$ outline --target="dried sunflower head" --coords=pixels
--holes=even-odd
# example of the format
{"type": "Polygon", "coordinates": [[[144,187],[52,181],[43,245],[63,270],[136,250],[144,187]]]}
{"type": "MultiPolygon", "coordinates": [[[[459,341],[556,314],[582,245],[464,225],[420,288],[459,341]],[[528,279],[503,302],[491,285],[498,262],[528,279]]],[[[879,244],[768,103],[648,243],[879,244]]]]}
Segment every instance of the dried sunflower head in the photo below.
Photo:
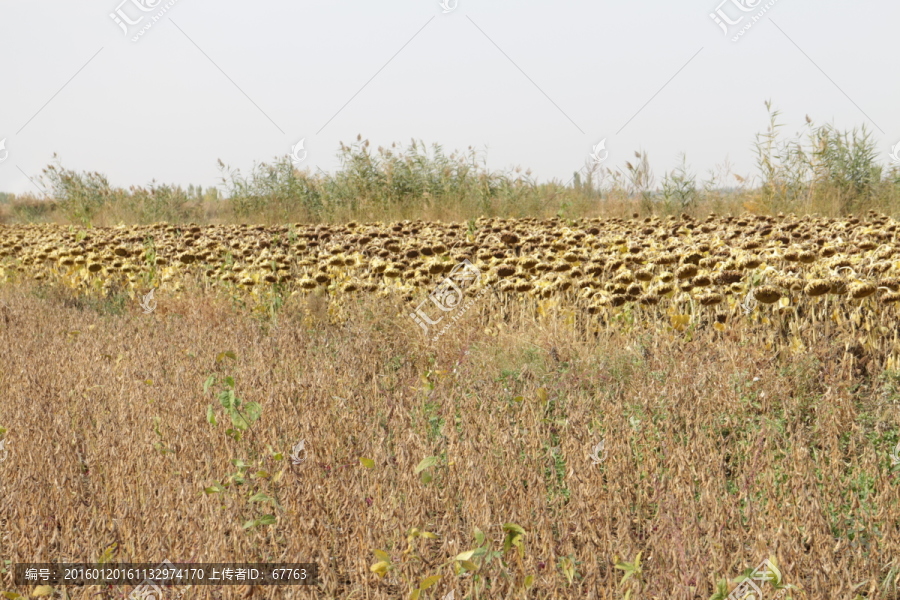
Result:
{"type": "Polygon", "coordinates": [[[848,282],[840,277],[833,277],[828,280],[830,285],[830,293],[837,295],[844,295],[848,293],[849,289],[848,282]]]}
{"type": "Polygon", "coordinates": [[[804,292],[807,296],[816,297],[827,294],[831,289],[831,285],[828,280],[820,279],[814,279],[805,285],[804,292]]]}
{"type": "Polygon", "coordinates": [[[865,298],[873,294],[877,291],[877,286],[872,283],[859,282],[861,283],[854,283],[849,286],[849,293],[852,298],[857,299],[865,298]]]}
{"type": "Polygon", "coordinates": [[[743,276],[739,271],[733,270],[727,270],[719,273],[715,279],[716,284],[722,286],[740,282],[743,276]]]}
{"type": "Polygon", "coordinates": [[[782,296],[781,291],[776,287],[769,285],[765,285],[755,289],[752,294],[756,300],[764,304],[772,304],[779,301],[782,296]]]}
{"type": "Polygon", "coordinates": [[[677,270],[675,274],[679,279],[683,280],[692,278],[697,275],[698,271],[698,267],[693,264],[685,264],[677,270]]]}
{"type": "Polygon", "coordinates": [[[702,306],[713,306],[722,303],[724,300],[724,295],[717,293],[706,293],[698,295],[697,299],[702,306]]]}

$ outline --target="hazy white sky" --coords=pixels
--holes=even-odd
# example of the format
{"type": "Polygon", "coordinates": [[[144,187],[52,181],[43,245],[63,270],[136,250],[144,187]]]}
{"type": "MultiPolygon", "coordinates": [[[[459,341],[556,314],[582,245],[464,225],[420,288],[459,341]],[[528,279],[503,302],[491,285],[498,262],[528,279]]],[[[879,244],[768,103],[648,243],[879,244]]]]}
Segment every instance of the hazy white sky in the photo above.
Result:
{"type": "Polygon", "coordinates": [[[217,185],[217,158],[247,173],[253,164],[287,154],[301,138],[308,155],[301,165],[334,172],[339,143],[367,137],[374,147],[416,139],[452,150],[485,149],[490,168],[529,167],[540,180],[568,180],[585,162],[594,144],[605,138],[609,167],[622,166],[639,148],[647,151],[656,175],[677,165],[680,151],[699,175],[728,158],[739,174],[755,174],[752,142],[767,127],[766,98],[782,111],[788,135],[801,131],[805,116],[843,128],[865,125],[874,133],[886,165],[891,147],[900,141],[900,85],[895,25],[900,21],[900,3],[877,0],[713,0],[617,2],[450,0],[445,14],[438,0],[325,1],[231,0],[0,0],[0,141],[0,192],[36,191],[26,176],[37,177],[57,152],[64,168],[102,172],[115,186],[146,185],[151,182],[217,185]],[[729,20],[744,19],[725,34],[709,15],[718,9],[729,20]],[[769,3],[774,4],[737,42],[730,39],[769,3]],[[132,38],[164,9],[164,15],[135,42],[132,38]],[[124,29],[109,15],[118,13],[120,20],[141,21],[124,29]]]}

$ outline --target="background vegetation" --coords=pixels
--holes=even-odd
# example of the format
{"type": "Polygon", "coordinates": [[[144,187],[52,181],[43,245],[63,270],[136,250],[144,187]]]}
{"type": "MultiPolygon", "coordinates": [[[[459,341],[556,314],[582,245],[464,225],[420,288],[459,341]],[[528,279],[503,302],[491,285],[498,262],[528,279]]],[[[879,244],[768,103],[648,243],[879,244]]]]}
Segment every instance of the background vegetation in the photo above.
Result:
{"type": "Polygon", "coordinates": [[[103,225],[156,223],[261,223],[375,221],[421,219],[462,221],[481,216],[516,217],[570,217],[621,216],[637,212],[643,215],[702,214],[712,212],[773,214],[783,212],[836,216],[873,210],[895,216],[900,198],[900,166],[887,169],[877,162],[878,148],[866,128],[842,131],[829,124],[815,125],[808,116],[804,131],[786,139],[779,113],[766,103],[770,118],[769,127],[755,139],[757,174],[752,177],[732,173],[727,162],[701,178],[691,171],[684,156],[679,167],[658,177],[653,174],[646,152],[636,152],[623,171],[587,164],[568,182],[538,182],[519,168],[507,172],[491,171],[475,149],[447,154],[439,144],[429,148],[414,139],[406,149],[396,145],[375,150],[362,138],[339,149],[341,168],[333,174],[297,169],[287,155],[255,166],[248,175],[219,162],[221,186],[207,189],[153,184],[147,187],[113,188],[100,172],[78,173],[55,163],[44,170],[42,184],[47,196],[0,194],[0,221],[7,223],[44,222],[103,225]]]}

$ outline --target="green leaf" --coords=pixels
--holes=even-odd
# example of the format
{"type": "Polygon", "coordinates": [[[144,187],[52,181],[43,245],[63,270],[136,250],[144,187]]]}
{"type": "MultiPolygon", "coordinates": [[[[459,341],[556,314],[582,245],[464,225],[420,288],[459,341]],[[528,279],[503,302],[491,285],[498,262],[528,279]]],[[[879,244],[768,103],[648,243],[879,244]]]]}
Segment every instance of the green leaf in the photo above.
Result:
{"type": "Polygon", "coordinates": [[[234,392],[230,390],[226,390],[219,393],[218,397],[221,404],[225,409],[230,409],[232,405],[232,401],[234,397],[234,392]]]}
{"type": "Polygon", "coordinates": [[[255,520],[250,520],[244,523],[243,525],[243,529],[247,529],[255,527],[261,523],[258,519],[253,519],[255,520]]]}
{"type": "Polygon", "coordinates": [[[232,459],[230,462],[235,466],[241,469],[248,467],[248,465],[241,459],[232,459]]]}
{"type": "Polygon", "coordinates": [[[262,492],[258,492],[258,493],[249,498],[248,502],[273,502],[274,498],[262,492]]]}
{"type": "Polygon", "coordinates": [[[415,469],[415,473],[418,474],[422,471],[438,463],[440,459],[436,456],[432,456],[426,458],[421,461],[415,469]]]}
{"type": "Polygon", "coordinates": [[[236,408],[232,407],[229,411],[233,427],[237,430],[241,431],[245,431],[249,429],[250,424],[248,421],[236,408]]]}
{"type": "Polygon", "coordinates": [[[560,558],[559,565],[558,565],[561,571],[565,576],[570,586],[574,579],[576,573],[575,564],[571,558],[567,557],[560,558]]]}
{"type": "Polygon", "coordinates": [[[423,472],[420,477],[420,479],[423,484],[427,484],[431,482],[433,480],[433,476],[429,473],[427,472],[423,472]]]}
{"type": "Polygon", "coordinates": [[[524,557],[524,553],[523,538],[526,530],[513,523],[504,523],[503,528],[507,533],[503,546],[503,553],[507,552],[514,546],[518,547],[520,558],[524,557]]]}
{"type": "Polygon", "coordinates": [[[519,403],[524,402],[524,397],[522,396],[518,396],[514,398],[513,397],[513,401],[519,403]]]}
{"type": "Polygon", "coordinates": [[[266,514],[262,516],[258,520],[261,525],[272,525],[276,524],[277,520],[275,515],[270,514],[266,514]]]}
{"type": "Polygon", "coordinates": [[[214,413],[213,406],[209,403],[206,414],[206,418],[209,424],[215,426],[217,425],[217,421],[214,413]]]}
{"type": "Polygon", "coordinates": [[[204,394],[208,393],[208,388],[215,384],[216,378],[213,374],[207,378],[208,379],[203,383],[204,394]]]}
{"type": "Polygon", "coordinates": [[[630,563],[622,561],[615,564],[615,568],[625,571],[625,574],[620,582],[623,583],[636,574],[640,575],[642,572],[641,564],[640,563],[643,550],[637,554],[634,562],[630,563]]]}
{"type": "Polygon", "coordinates": [[[479,528],[475,527],[474,530],[474,536],[476,543],[476,545],[480,546],[484,544],[485,536],[483,532],[479,528]]]}
{"type": "Polygon", "coordinates": [[[385,562],[390,563],[391,561],[389,554],[381,550],[373,550],[373,552],[378,560],[385,562]]]}
{"type": "Polygon", "coordinates": [[[226,377],[225,377],[224,381],[227,386],[231,388],[234,388],[235,384],[233,377],[229,376],[228,376],[226,377]]]}
{"type": "Polygon", "coordinates": [[[207,494],[219,493],[225,490],[221,483],[215,482],[212,486],[204,488],[204,492],[207,494]]]}
{"type": "Polygon", "coordinates": [[[473,572],[478,570],[478,566],[477,565],[470,561],[460,561],[460,564],[466,569],[473,572]]]}
{"type": "Polygon", "coordinates": [[[216,362],[222,362],[225,358],[229,358],[236,361],[236,354],[232,351],[225,351],[227,352],[222,352],[218,354],[216,358],[216,362]]]}
{"type": "Polygon", "coordinates": [[[416,589],[412,590],[409,596],[408,600],[419,600],[421,594],[421,590],[419,589],[416,589]]]}
{"type": "Polygon", "coordinates": [[[244,415],[250,423],[254,423],[260,418],[261,414],[261,405],[255,402],[247,402],[243,407],[243,411],[244,415]]]}
{"type": "Polygon", "coordinates": [[[440,575],[436,575],[425,578],[420,584],[419,589],[424,591],[436,584],[443,577],[440,575]]]}
{"type": "Polygon", "coordinates": [[[374,468],[375,464],[375,463],[372,459],[361,457],[360,460],[361,464],[366,468],[370,469],[374,468]]]}

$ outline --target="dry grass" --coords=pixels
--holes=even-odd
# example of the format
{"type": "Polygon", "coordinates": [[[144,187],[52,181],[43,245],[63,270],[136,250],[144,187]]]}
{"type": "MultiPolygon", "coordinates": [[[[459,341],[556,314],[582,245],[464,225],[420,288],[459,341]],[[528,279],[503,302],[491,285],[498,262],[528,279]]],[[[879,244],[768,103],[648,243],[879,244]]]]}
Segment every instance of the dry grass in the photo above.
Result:
{"type": "MultiPolygon", "coordinates": [[[[336,324],[320,296],[294,297],[283,306],[278,328],[262,325],[221,295],[190,287],[147,316],[131,301],[123,307],[75,302],[72,291],[27,283],[5,288],[0,318],[1,420],[10,454],[0,468],[0,560],[94,562],[111,546],[113,561],[308,561],[320,564],[320,588],[256,589],[257,598],[403,598],[428,575],[443,576],[422,598],[524,598],[709,598],[719,578],[732,579],[770,555],[777,557],[786,582],[804,588],[793,597],[897,598],[889,580],[897,574],[898,481],[888,454],[898,440],[897,376],[880,377],[883,355],[856,356],[846,351],[852,332],[836,327],[807,332],[804,352],[764,349],[768,326],[741,322],[724,333],[705,326],[682,333],[652,322],[585,335],[561,312],[497,323],[498,297],[485,297],[434,346],[427,346],[399,300],[364,297],[342,301],[352,317],[336,324]],[[239,441],[226,435],[221,412],[218,427],[208,424],[203,383],[209,375],[234,376],[239,397],[262,404],[262,416],[239,441]],[[438,566],[473,548],[477,527],[496,559],[476,558],[477,576],[438,566]],[[524,553],[503,552],[504,522],[524,528],[524,553]],[[250,464],[244,482],[207,495],[203,490],[237,472],[233,458],[250,464]],[[631,561],[642,552],[642,573],[623,584],[614,560],[631,561]],[[382,579],[372,572],[376,549],[388,553],[395,567],[382,579]],[[296,467],[285,460],[292,446],[305,438],[308,460],[296,467]],[[410,528],[436,533],[405,553],[410,528]],[[243,522],[274,513],[278,523],[243,530],[243,522]],[[587,456],[604,439],[606,460],[596,466],[587,456]],[[260,491],[277,500],[277,508],[247,501],[260,491]],[[427,484],[414,469],[430,455],[439,461],[425,471],[427,484]],[[562,567],[575,566],[570,585],[562,567]],[[219,355],[234,350],[236,361],[219,355]]],[[[235,588],[194,587],[185,598],[239,597],[235,588]]],[[[73,598],[89,598],[94,589],[69,591],[73,598]]],[[[123,597],[121,588],[92,597],[123,597]]]]}

